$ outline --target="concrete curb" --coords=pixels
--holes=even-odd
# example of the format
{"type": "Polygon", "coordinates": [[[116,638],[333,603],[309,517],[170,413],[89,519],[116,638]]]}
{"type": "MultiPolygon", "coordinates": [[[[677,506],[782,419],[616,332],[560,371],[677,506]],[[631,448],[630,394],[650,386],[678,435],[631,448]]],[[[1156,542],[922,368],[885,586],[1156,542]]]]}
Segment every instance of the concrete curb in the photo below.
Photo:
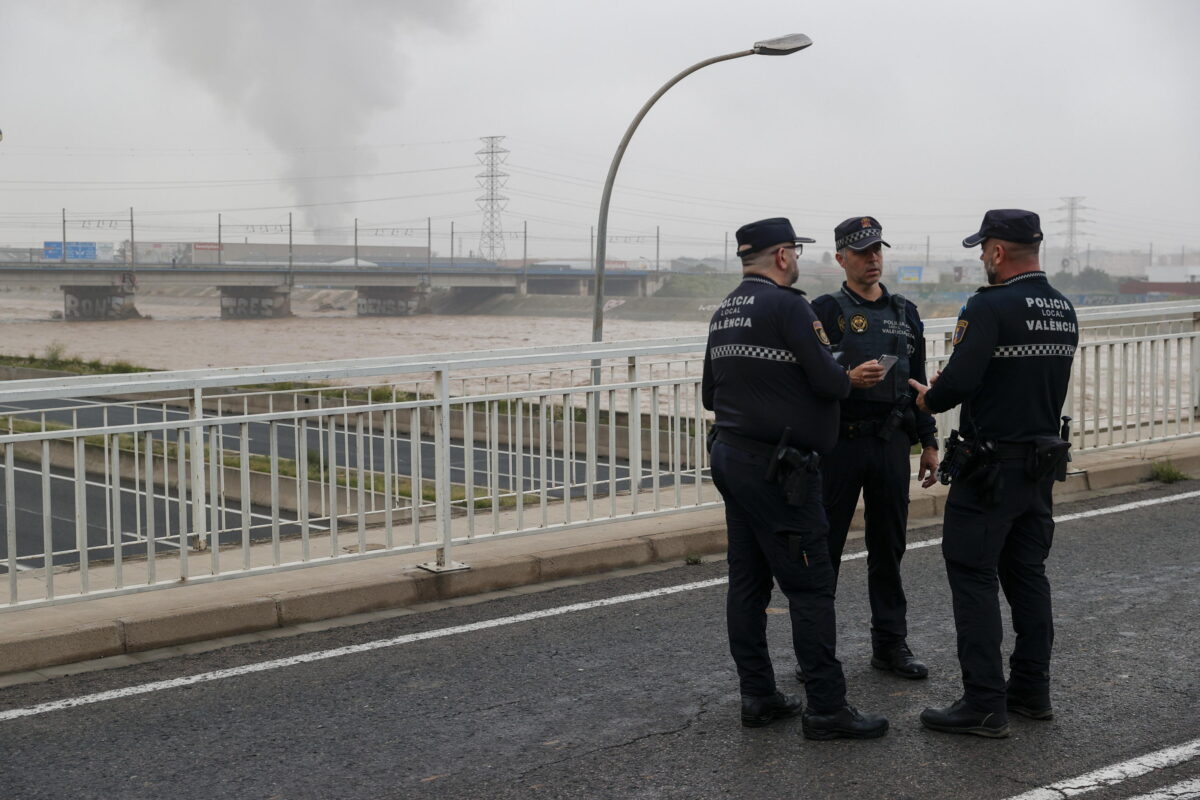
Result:
{"type": "MultiPolygon", "coordinates": [[[[5,626],[0,635],[0,674],[33,670],[94,659],[132,654],[205,640],[290,627],[340,617],[442,601],[648,564],[679,562],[690,556],[711,555],[725,551],[725,526],[712,523],[618,539],[605,539],[510,556],[472,558],[469,571],[433,573],[411,566],[385,567],[368,576],[343,564],[308,569],[307,586],[279,591],[254,589],[250,579],[208,585],[180,607],[158,608],[162,604],[141,602],[143,608],[131,613],[120,600],[147,594],[94,600],[82,605],[111,604],[116,613],[109,620],[85,620],[70,611],[76,605],[51,608],[9,612],[8,621],[41,611],[40,626],[5,626]]],[[[1080,499],[1098,491],[1149,480],[1153,463],[1143,455],[1117,453],[1092,469],[1071,474],[1067,482],[1055,486],[1058,500],[1080,499]]],[[[945,500],[945,492],[915,496],[910,511],[913,526],[938,523],[945,500]]],[[[1200,471],[1200,450],[1194,453],[1171,453],[1171,462],[1181,470],[1200,471]]]]}
{"type": "Polygon", "coordinates": [[[412,568],[363,581],[351,579],[294,590],[203,604],[188,608],[121,616],[110,621],[8,637],[0,633],[0,675],[266,630],[368,612],[446,600],[654,563],[682,560],[690,555],[708,555],[725,550],[725,529],[704,527],[559,548],[532,555],[474,560],[469,570],[439,573],[412,568]]]}

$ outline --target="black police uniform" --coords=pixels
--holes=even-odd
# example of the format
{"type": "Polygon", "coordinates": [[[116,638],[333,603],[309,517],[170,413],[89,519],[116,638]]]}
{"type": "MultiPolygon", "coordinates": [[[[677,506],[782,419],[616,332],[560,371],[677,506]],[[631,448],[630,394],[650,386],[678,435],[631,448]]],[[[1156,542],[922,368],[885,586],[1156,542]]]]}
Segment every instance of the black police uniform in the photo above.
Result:
{"type": "Polygon", "coordinates": [[[845,705],[846,682],[836,654],[834,575],[829,557],[819,469],[799,467],[788,486],[766,478],[770,456],[788,429],[786,443],[803,454],[828,452],[836,440],[839,401],[850,389],[848,374],[832,357],[826,335],[803,293],[751,274],[721,304],[711,321],[704,363],[702,397],[705,408],[715,411],[717,439],[712,443],[710,462],[714,482],[724,498],[728,531],[729,580],[727,618],[731,653],[736,663],[743,696],[768,696],[777,690],[766,638],[766,613],[774,578],[788,598],[795,656],[809,677],[806,687],[809,711],[830,714],[845,705]],[[799,505],[789,504],[788,489],[803,496],[799,505]]]}
{"type": "Polygon", "coordinates": [[[864,498],[868,585],[873,652],[883,654],[906,641],[906,604],[899,566],[905,550],[910,481],[910,448],[914,442],[937,447],[936,424],[932,415],[914,408],[908,378],[926,383],[923,325],[915,305],[898,294],[890,294],[881,283],[882,296],[872,302],[863,298],[845,285],[836,293],[819,296],[812,305],[832,341],[835,356],[847,370],[887,353],[899,357],[882,382],[868,389],[853,389],[841,405],[838,444],[821,461],[825,511],[828,517],[830,554],[836,578],[848,532],[861,492],[864,498]]]}
{"type": "Polygon", "coordinates": [[[967,302],[956,324],[953,353],[938,380],[925,396],[926,405],[936,414],[961,403],[960,430],[976,451],[992,446],[993,453],[953,480],[946,504],[942,546],[952,597],[966,706],[974,711],[1006,717],[1006,695],[1049,697],[1049,669],[1053,636],[1050,588],[1044,565],[1053,536],[1052,497],[1053,474],[1037,474],[1045,465],[1046,445],[1060,444],[1060,418],[1078,340],[1077,318],[1071,303],[1050,285],[1044,273],[1037,269],[1014,276],[1000,284],[983,287],[967,302]],[[996,579],[1006,595],[1016,636],[1007,690],[1001,654],[1002,626],[996,579]]]}

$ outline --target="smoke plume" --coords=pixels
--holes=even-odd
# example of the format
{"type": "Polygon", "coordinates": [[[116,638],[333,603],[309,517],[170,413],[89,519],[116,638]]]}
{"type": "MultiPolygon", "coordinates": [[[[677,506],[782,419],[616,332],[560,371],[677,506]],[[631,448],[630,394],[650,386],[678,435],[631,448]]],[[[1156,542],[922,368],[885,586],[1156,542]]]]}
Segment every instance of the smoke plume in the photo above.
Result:
{"type": "Polygon", "coordinates": [[[140,17],[169,67],[208,90],[219,103],[264,134],[288,160],[286,173],[305,226],[319,230],[345,224],[355,213],[336,206],[303,207],[307,204],[354,199],[356,180],[306,181],[297,179],[317,175],[349,175],[370,171],[377,158],[371,151],[356,149],[375,114],[399,106],[405,86],[403,39],[430,30],[448,30],[462,19],[467,0],[210,0],[201,3],[178,0],[140,0],[140,17]]]}

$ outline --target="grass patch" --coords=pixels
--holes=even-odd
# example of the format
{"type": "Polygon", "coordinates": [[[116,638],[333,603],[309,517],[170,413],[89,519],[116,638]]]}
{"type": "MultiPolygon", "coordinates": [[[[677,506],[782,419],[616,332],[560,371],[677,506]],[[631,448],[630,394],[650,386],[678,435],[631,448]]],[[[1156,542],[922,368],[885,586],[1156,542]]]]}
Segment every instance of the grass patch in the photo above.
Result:
{"type": "Polygon", "coordinates": [[[122,359],[107,363],[95,359],[86,361],[80,358],[65,356],[61,343],[53,343],[48,346],[41,357],[32,354],[24,356],[0,355],[0,365],[5,366],[60,371],[83,375],[123,374],[156,371],[146,367],[132,364],[122,359]]]}
{"type": "Polygon", "coordinates": [[[1151,479],[1163,483],[1170,484],[1184,480],[1188,480],[1190,476],[1178,469],[1170,460],[1154,462],[1151,466],[1151,479]]]}

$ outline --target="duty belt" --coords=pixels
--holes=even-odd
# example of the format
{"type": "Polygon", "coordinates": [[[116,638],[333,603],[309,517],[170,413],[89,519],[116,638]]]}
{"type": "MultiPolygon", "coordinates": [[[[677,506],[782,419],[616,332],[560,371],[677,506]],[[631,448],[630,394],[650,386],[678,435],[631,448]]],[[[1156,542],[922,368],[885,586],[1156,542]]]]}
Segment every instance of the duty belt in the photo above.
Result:
{"type": "Polygon", "coordinates": [[[1002,460],[1022,460],[1028,458],[1036,448],[1035,442],[995,442],[993,452],[995,459],[1002,460]]]}
{"type": "Polygon", "coordinates": [[[887,422],[887,418],[876,418],[847,422],[841,422],[839,428],[839,437],[845,439],[851,439],[871,437],[877,436],[887,422]]]}
{"type": "Polygon", "coordinates": [[[716,440],[733,447],[761,457],[770,459],[775,454],[776,446],[735,434],[723,428],[717,428],[716,440]]]}

